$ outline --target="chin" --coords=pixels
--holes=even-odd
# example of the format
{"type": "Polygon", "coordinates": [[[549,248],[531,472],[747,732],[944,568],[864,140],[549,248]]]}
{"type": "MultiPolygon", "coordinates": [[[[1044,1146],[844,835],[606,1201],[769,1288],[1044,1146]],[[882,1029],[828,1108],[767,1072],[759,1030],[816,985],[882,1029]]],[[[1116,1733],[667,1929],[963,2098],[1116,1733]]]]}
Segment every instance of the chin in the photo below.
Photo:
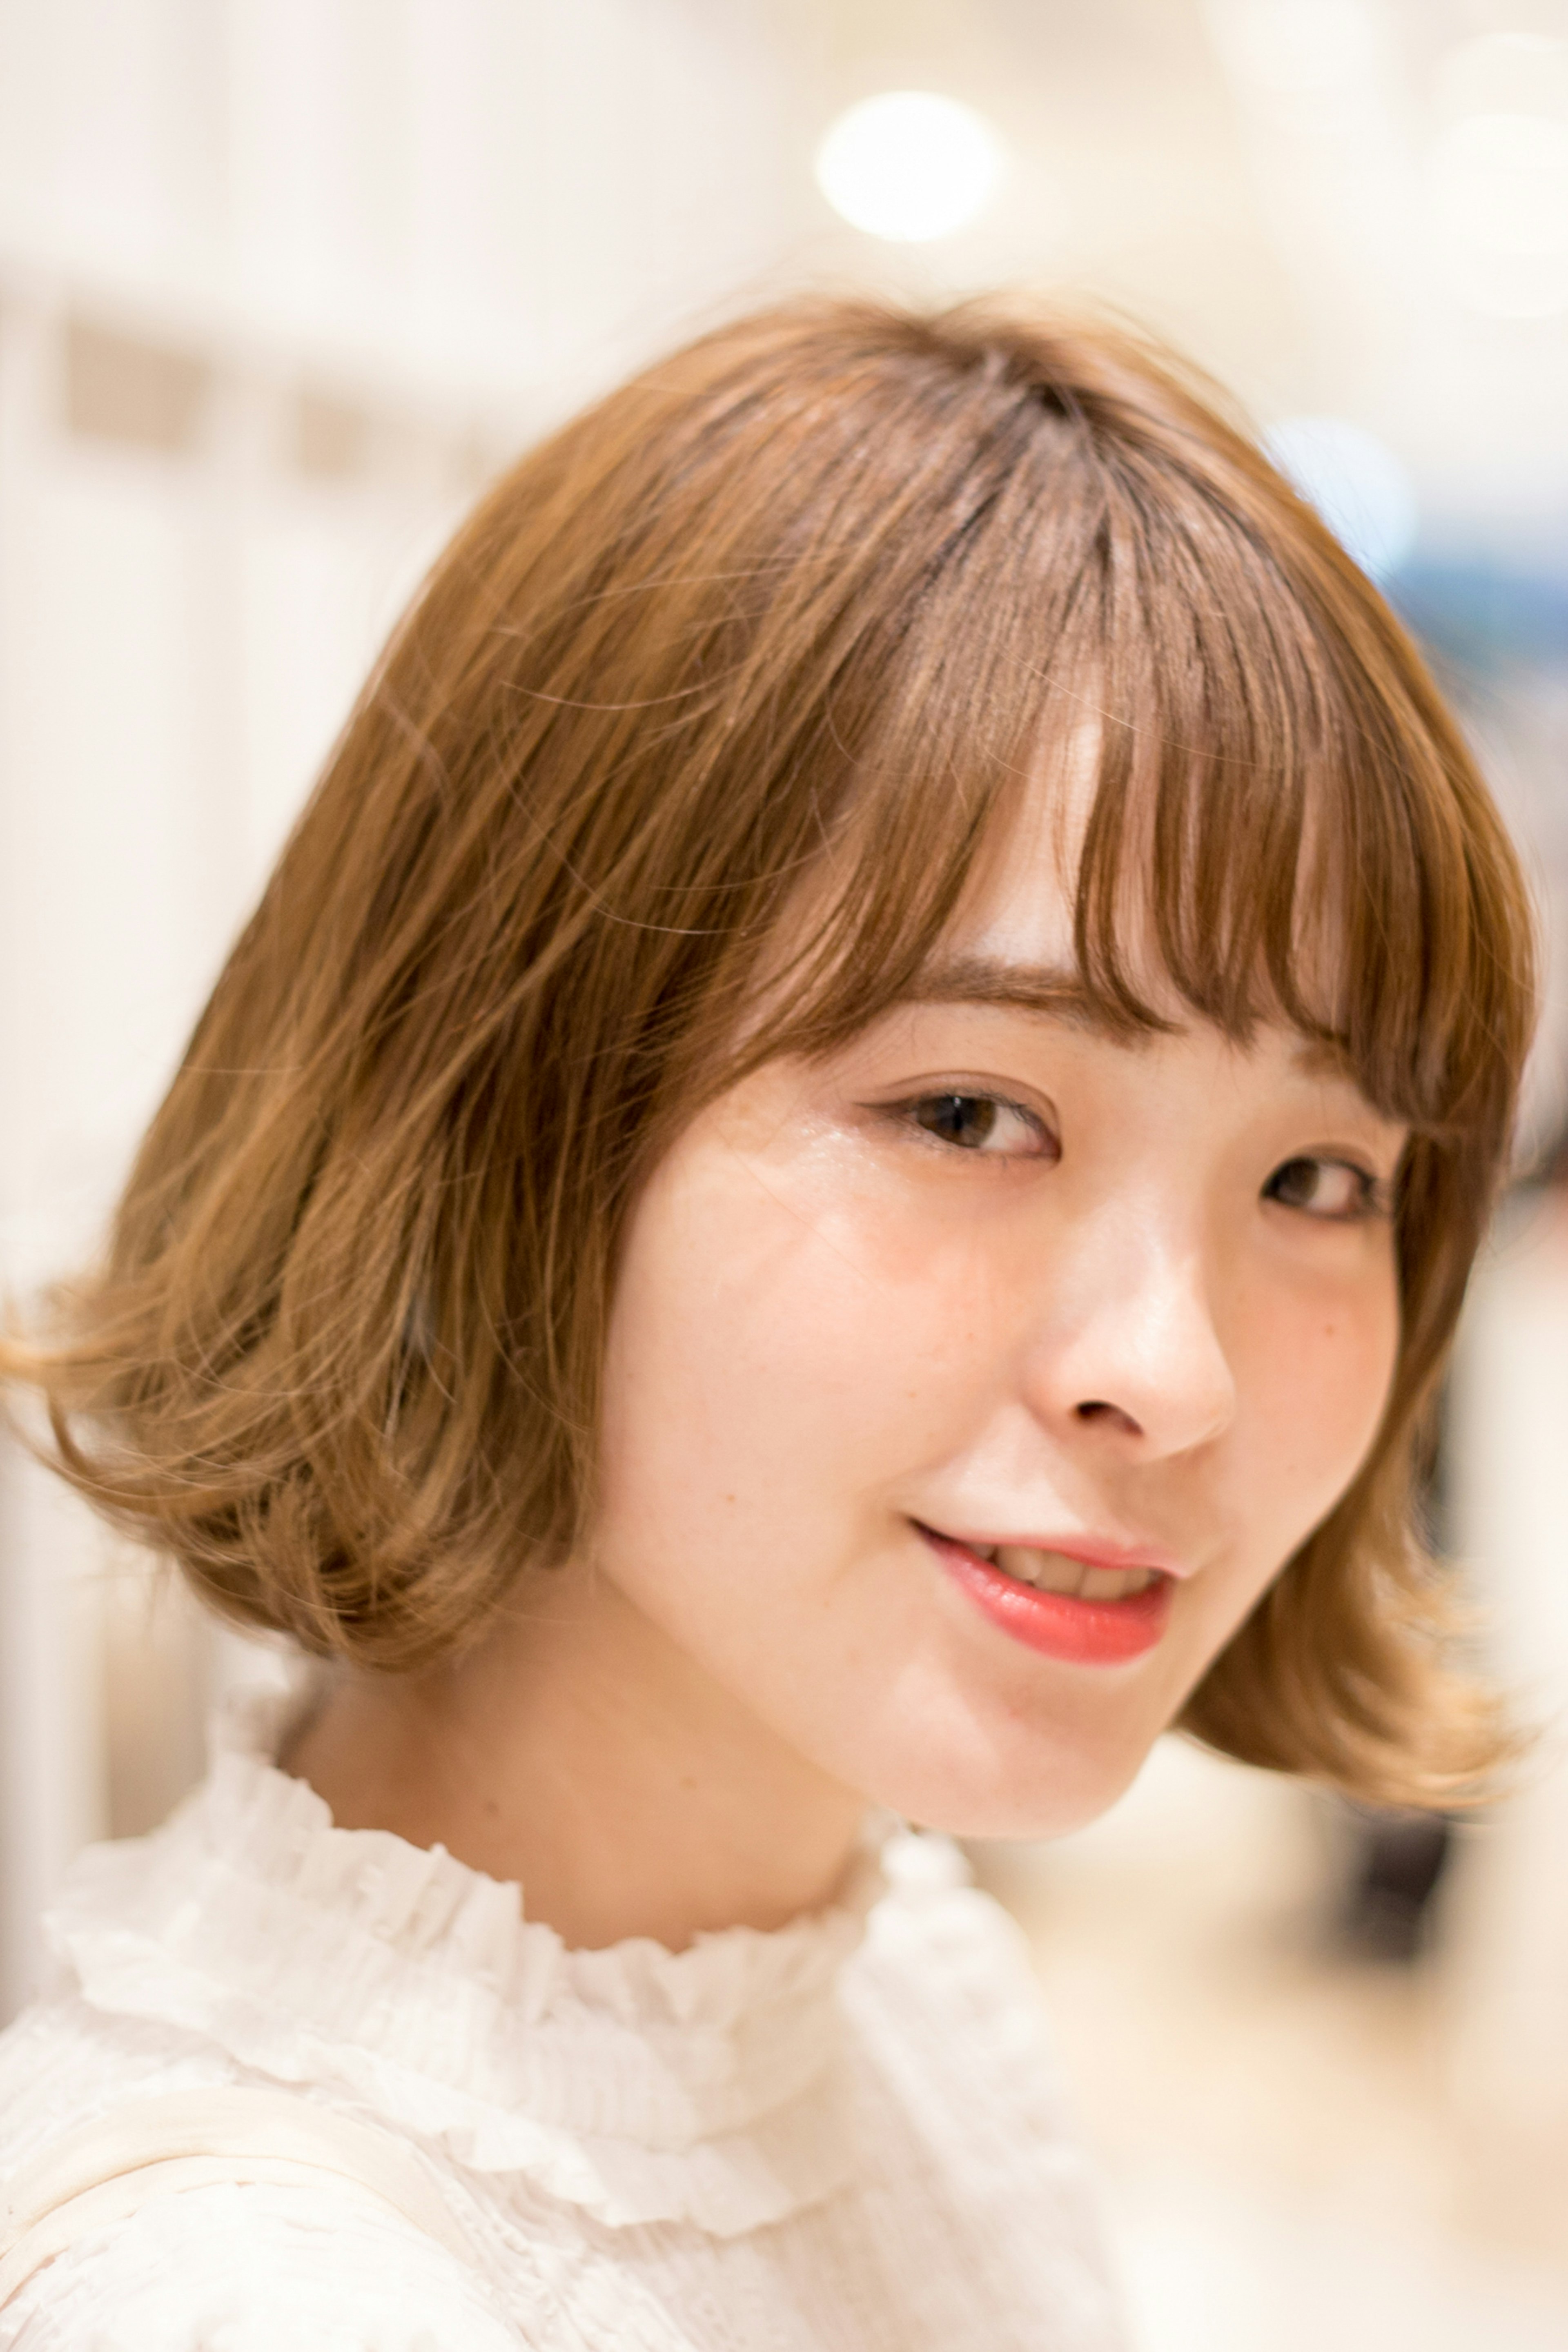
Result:
{"type": "Polygon", "coordinates": [[[875,1792],[875,1801],[922,1827],[964,1840],[1037,1841],[1065,1836],[1095,1822],[1128,1790],[1148,1756],[1153,1738],[1084,1743],[1065,1739],[1032,1743],[1027,1758],[971,1755],[946,1759],[928,1752],[875,1792]]]}

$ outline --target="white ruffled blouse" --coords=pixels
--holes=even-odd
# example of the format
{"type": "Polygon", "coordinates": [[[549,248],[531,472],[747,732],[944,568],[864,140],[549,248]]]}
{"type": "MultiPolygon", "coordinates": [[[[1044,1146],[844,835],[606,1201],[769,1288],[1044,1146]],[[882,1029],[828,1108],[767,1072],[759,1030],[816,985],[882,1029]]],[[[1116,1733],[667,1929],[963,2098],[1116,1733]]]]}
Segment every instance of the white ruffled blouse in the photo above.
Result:
{"type": "Polygon", "coordinates": [[[520,1890],[385,1832],[341,1831],[311,1789],[275,1768],[286,1701],[250,1693],[220,1723],[208,1781],[151,1838],[96,1848],[79,1861],[47,1926],[55,1973],[41,1999],[0,2038],[0,2179],[69,2128],[148,2094],[239,2085],[294,2088],[302,2099],[400,2136],[421,2151],[484,2269],[346,2191],[262,2181],[190,2188],[78,2240],[0,2310],[0,2352],[1121,2352],[1086,2162],[1063,2131],[1022,1940],[944,1840],[900,1832],[864,1855],[835,1907],[772,1933],[732,1927],[675,1955],[645,1938],[584,1952],[523,1916],[520,1890]]]}

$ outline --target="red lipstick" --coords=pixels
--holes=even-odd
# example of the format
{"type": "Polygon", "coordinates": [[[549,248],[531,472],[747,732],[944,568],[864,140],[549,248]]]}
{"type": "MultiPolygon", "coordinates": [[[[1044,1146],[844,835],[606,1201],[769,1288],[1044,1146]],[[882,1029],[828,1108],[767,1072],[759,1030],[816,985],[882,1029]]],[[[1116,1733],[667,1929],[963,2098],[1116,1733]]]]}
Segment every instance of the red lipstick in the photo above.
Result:
{"type": "MultiPolygon", "coordinates": [[[[1148,1585],[1118,1600],[1100,1601],[1040,1590],[1008,1574],[960,1540],[917,1523],[920,1531],[955,1585],[991,1623],[1026,1646],[1065,1661],[1090,1665],[1121,1664],[1145,1654],[1159,1643],[1168,1620],[1173,1586],[1172,1574],[1159,1570],[1148,1585]]],[[[1117,1565],[1154,1565],[1119,1561],[1117,1565]]]]}

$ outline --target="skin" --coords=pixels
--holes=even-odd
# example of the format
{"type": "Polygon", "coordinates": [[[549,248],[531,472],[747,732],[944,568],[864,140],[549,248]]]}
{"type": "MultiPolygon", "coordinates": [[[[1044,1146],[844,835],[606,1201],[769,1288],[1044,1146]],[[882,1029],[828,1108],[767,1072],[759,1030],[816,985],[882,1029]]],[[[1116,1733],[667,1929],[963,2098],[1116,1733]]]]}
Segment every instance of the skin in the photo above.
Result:
{"type": "Polygon", "coordinates": [[[1405,1136],[1289,1031],[1262,1027],[1244,1049],[1189,1016],[1173,1034],[1127,1043],[1096,1029],[1072,994],[1068,903],[1051,828],[1027,811],[970,890],[930,1000],[901,1006],[826,1063],[771,1062],[693,1118],[653,1174],[632,1215],[606,1354],[602,1506],[589,1550],[541,1580],[464,1660],[414,1678],[340,1683],[287,1758],[348,1827],[386,1827],[524,1886],[528,1914],[587,1947],[642,1933],[679,1949],[701,1929],[773,1926],[831,1897],[869,1800],[923,1823],[973,1836],[1049,1836],[1082,1824],[1110,1805],[1288,1558],[1342,1494],[1374,1438],[1398,1347],[1398,1309],[1389,1196],[1405,1136]],[[978,1613],[920,1531],[1047,1534],[1149,1549],[1181,1570],[1165,1633],[1151,1654],[1112,1665],[1068,1663],[1022,1646],[978,1613]]]}

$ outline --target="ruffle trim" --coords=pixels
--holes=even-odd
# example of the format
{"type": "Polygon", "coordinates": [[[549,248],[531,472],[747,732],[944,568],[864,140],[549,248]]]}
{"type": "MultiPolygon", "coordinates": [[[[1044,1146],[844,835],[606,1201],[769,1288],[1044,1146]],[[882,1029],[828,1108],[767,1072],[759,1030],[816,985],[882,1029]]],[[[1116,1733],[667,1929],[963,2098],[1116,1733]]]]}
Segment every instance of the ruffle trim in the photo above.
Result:
{"type": "MultiPolygon", "coordinates": [[[[273,1691],[237,1696],[217,1721],[211,1778],[152,1838],[90,1850],[77,1864],[47,1924],[50,1941],[95,2007],[204,2032],[246,2065],[282,2081],[333,2084],[475,2170],[521,2173],[548,2194],[612,2225],[686,2221],[719,2236],[740,2235],[831,2194],[853,2167],[837,1980],[887,1881],[869,1843],[834,1906],[769,1934],[742,1927],[700,1937],[680,1954],[640,1937],[598,1951],[569,1950],[552,1927],[524,1919],[521,1890],[385,1832],[339,1830],[315,1792],[272,1764],[292,1701],[273,1691]]],[[[894,1879],[909,1884],[909,1847],[952,1850],[921,1838],[889,1849],[894,1879]]]]}

